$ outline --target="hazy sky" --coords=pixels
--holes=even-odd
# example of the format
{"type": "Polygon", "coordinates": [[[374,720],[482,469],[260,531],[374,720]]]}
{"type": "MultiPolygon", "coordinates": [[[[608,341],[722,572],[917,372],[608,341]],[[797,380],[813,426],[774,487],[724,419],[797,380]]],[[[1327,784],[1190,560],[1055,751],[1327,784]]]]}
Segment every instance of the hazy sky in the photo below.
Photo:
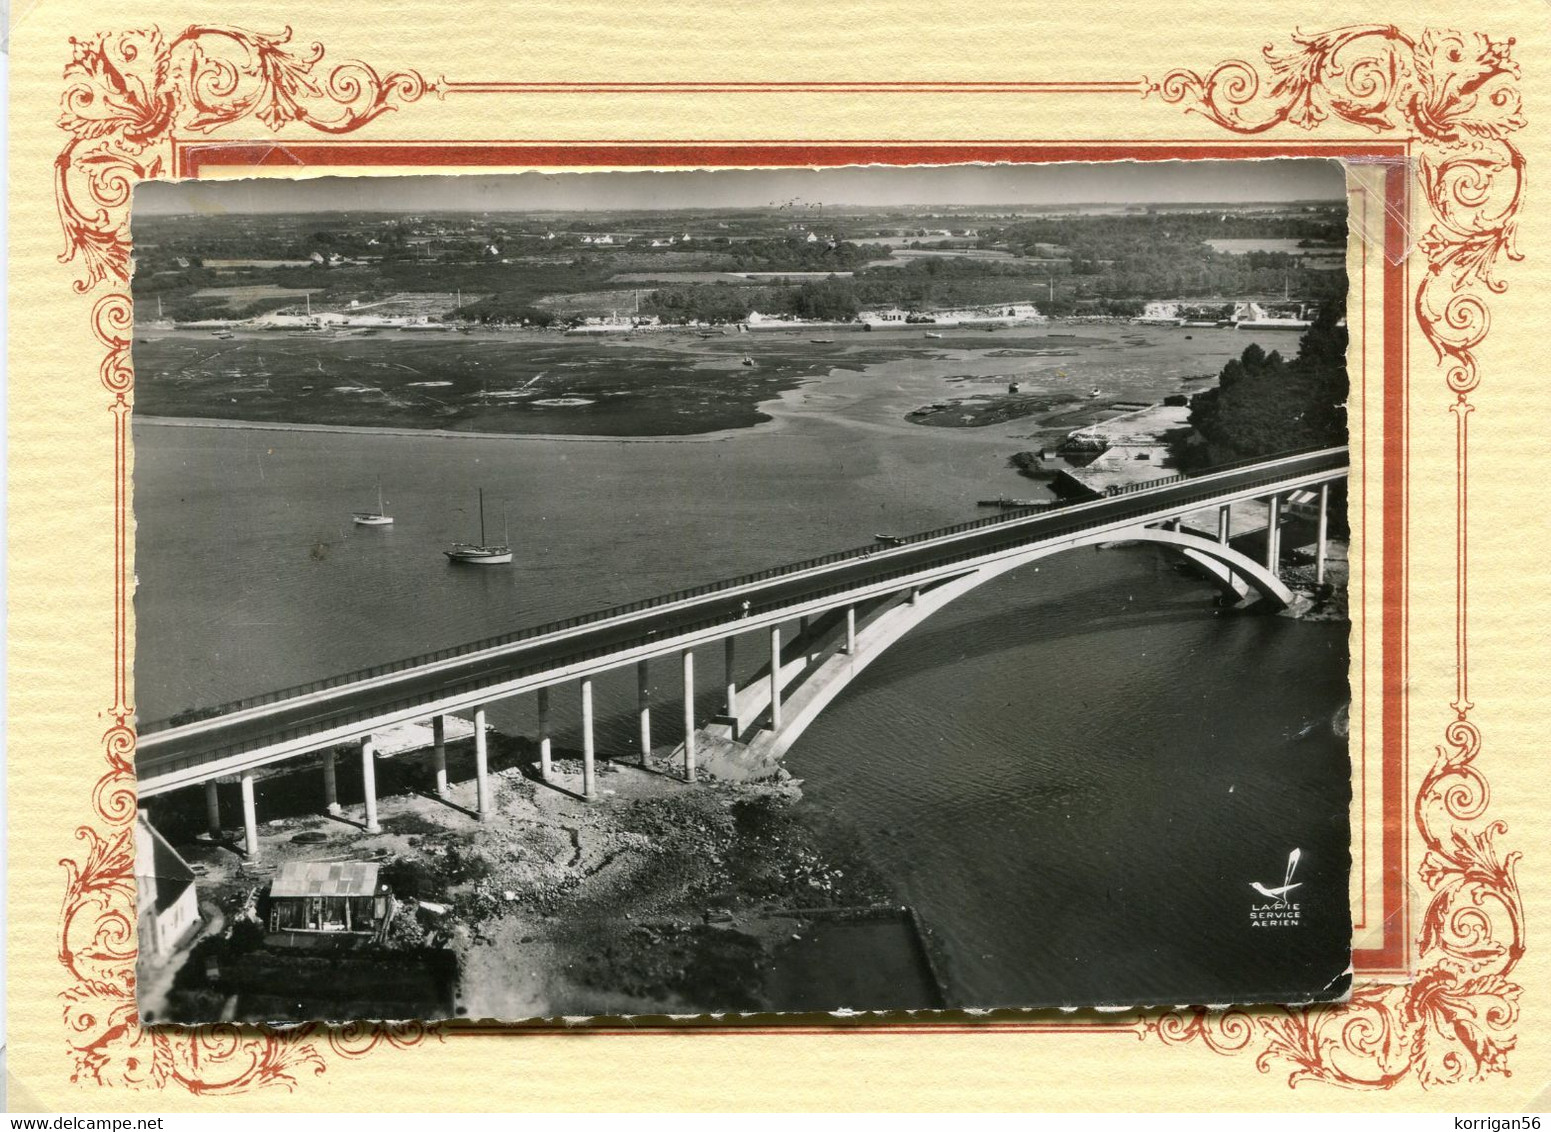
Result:
{"type": "Polygon", "coordinates": [[[135,189],[134,208],[144,214],[251,212],[288,213],[343,210],[401,211],[604,210],[753,207],[797,201],[812,205],[1036,205],[1092,203],[1264,202],[1342,198],[1345,178],[1339,161],[1327,159],[1277,159],[1255,161],[1179,161],[925,167],[852,167],[818,170],[713,170],[707,171],[486,174],[391,177],[335,177],[294,181],[273,179],[144,184],[135,189]]]}

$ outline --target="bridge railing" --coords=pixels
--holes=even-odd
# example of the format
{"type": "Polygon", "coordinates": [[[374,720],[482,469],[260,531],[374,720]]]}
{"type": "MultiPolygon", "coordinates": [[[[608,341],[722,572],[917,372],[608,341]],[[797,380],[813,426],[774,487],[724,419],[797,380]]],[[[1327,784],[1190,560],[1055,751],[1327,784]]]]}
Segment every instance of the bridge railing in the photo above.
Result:
{"type": "MultiPolygon", "coordinates": [[[[456,658],[605,621],[850,560],[859,561],[880,552],[877,541],[866,545],[757,571],[481,639],[233,701],[213,707],[182,712],[163,720],[137,724],[137,734],[146,736],[204,719],[213,718],[456,658]]],[[[909,545],[1003,525],[1019,525],[1054,518],[1049,512],[1091,500],[1058,500],[1050,507],[1030,514],[1031,509],[1012,510],[993,516],[899,537],[895,545],[909,545]]],[[[1308,448],[1271,457],[1219,465],[1191,475],[1181,473],[1127,486],[1112,495],[1125,495],[1259,464],[1311,454],[1323,449],[1308,448]]],[[[1095,526],[1114,521],[1111,516],[1087,525],[1095,526]]]]}

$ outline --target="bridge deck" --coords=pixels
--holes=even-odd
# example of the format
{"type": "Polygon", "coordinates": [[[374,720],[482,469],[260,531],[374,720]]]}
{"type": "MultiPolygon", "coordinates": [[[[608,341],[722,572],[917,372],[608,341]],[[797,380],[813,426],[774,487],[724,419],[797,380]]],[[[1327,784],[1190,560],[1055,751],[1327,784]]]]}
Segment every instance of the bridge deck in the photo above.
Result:
{"type": "Polygon", "coordinates": [[[212,717],[188,722],[146,726],[139,737],[136,761],[143,789],[160,773],[335,730],[411,708],[440,704],[457,695],[502,685],[524,676],[562,670],[571,664],[659,645],[672,652],[672,641],[709,628],[752,629],[774,622],[782,612],[832,598],[836,603],[881,584],[910,585],[914,579],[962,565],[968,570],[989,557],[1107,527],[1152,523],[1253,493],[1338,477],[1348,468],[1346,448],[1296,455],[1191,477],[1173,477],[1098,500],[1031,514],[1013,513],[908,537],[901,546],[861,548],[464,646],[217,709],[212,717]]]}

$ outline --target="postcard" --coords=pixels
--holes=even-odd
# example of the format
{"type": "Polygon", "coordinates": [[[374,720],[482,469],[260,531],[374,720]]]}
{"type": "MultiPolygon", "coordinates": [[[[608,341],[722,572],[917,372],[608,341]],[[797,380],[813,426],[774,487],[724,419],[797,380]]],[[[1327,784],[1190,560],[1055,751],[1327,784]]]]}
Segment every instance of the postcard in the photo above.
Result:
{"type": "Polygon", "coordinates": [[[627,36],[584,51],[591,12],[559,15],[522,49],[491,55],[478,21],[408,9],[373,27],[276,6],[228,26],[79,5],[33,10],[16,30],[11,145],[10,1103],[16,1108],[353,1108],[367,1086],[385,1109],[424,1109],[433,1064],[452,1108],[561,1106],[581,1049],[618,1068],[603,1102],[627,1108],[655,1067],[691,1055],[718,1072],[655,1098],[653,1108],[857,1105],[847,1062],[888,1054],[909,1085],[870,1104],[1092,1105],[1090,1074],[1119,1075],[1128,1103],[1199,1108],[1224,1085],[1247,1107],[1442,1106],[1465,1083],[1524,1108],[1541,1088],[1526,925],[1537,778],[1508,753],[1534,733],[1533,657],[1500,544],[1531,401],[1510,346],[1532,335],[1534,259],[1526,256],[1525,58],[1546,46],[1524,17],[1296,29],[1236,14],[1237,56],[1193,13],[1162,43],[1139,5],[1104,39],[1063,15],[1025,14],[1076,46],[1022,59],[1000,35],[1006,11],[939,42],[940,12],[815,9],[805,30],[758,12],[734,30],[708,11],[606,13],[627,36]],[[753,1072],[761,1052],[813,1066],[798,1102],[753,1072]],[[532,1071],[470,1092],[495,1057],[532,1071]]]}

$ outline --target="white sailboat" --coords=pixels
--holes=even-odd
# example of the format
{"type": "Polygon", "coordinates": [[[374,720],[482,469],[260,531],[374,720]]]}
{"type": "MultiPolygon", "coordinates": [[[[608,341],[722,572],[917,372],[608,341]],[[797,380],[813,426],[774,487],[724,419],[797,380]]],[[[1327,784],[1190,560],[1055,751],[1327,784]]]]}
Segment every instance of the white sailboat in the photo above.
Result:
{"type": "Polygon", "coordinates": [[[361,511],[353,513],[353,521],[356,525],[371,526],[386,526],[394,524],[393,517],[385,513],[381,484],[379,480],[377,487],[378,491],[378,508],[374,511],[361,511]]]}
{"type": "Polygon", "coordinates": [[[513,554],[508,535],[504,530],[501,544],[489,544],[486,540],[483,495],[483,489],[479,488],[480,540],[478,544],[456,543],[444,553],[451,562],[475,565],[503,564],[512,563],[513,554]]]}

